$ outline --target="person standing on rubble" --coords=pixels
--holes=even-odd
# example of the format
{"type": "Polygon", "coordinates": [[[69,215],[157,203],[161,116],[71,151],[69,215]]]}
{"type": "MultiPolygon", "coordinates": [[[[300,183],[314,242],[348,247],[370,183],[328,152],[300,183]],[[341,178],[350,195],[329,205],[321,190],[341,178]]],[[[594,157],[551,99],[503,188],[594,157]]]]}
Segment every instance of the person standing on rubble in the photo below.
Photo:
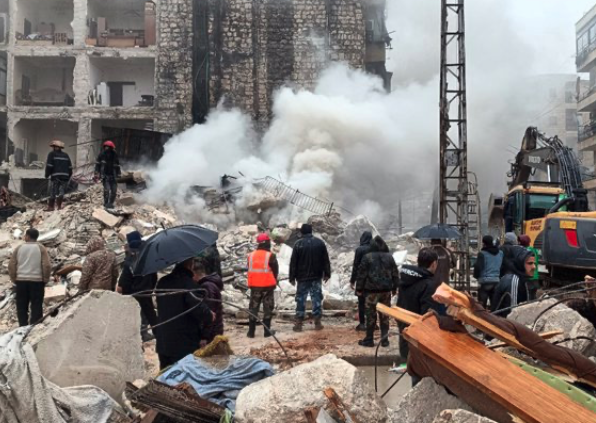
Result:
{"type": "Polygon", "coordinates": [[[48,201],[48,205],[45,211],[50,212],[55,210],[56,207],[59,211],[62,208],[64,196],[73,173],[73,168],[71,160],[68,154],[62,150],[66,147],[63,142],[59,140],[53,140],[50,144],[52,151],[48,154],[45,171],[45,177],[50,180],[50,197],[48,201]]]}
{"type": "Polygon", "coordinates": [[[26,326],[37,322],[43,317],[43,304],[45,288],[45,284],[50,281],[51,273],[51,267],[49,255],[45,247],[37,242],[40,233],[35,228],[29,228],[25,234],[25,243],[17,247],[14,251],[9,262],[9,274],[11,282],[16,285],[16,303],[19,326],[26,326]],[[31,314],[29,320],[29,308],[31,308],[31,314]]]}
{"type": "MultiPolygon", "coordinates": [[[[143,243],[141,234],[136,230],[126,235],[127,241],[125,248],[126,256],[118,283],[118,292],[123,295],[133,295],[138,293],[155,289],[157,282],[157,274],[152,274],[145,276],[134,276],[132,269],[136,260],[143,243]]],[[[153,299],[147,296],[134,296],[140,307],[142,319],[146,321],[142,328],[141,334],[144,342],[151,340],[145,326],[147,322],[151,327],[157,325],[158,321],[153,299]]]]}
{"type": "Polygon", "coordinates": [[[295,324],[293,328],[294,332],[302,332],[307,296],[310,294],[312,305],[312,313],[315,325],[315,330],[322,330],[323,326],[321,322],[322,316],[322,281],[327,281],[331,276],[331,268],[329,256],[325,243],[321,240],[313,236],[313,229],[311,225],[307,224],[303,224],[300,230],[302,237],[295,244],[292,253],[289,272],[289,282],[294,286],[297,282],[296,302],[297,304],[295,324]]]}
{"type": "Polygon", "coordinates": [[[118,156],[115,145],[112,141],[109,140],[104,142],[103,146],[103,150],[99,155],[96,162],[95,173],[95,178],[102,180],[104,191],[104,206],[106,209],[110,209],[114,208],[114,204],[117,196],[117,181],[121,174],[121,170],[118,156]]]}
{"type": "Polygon", "coordinates": [[[438,257],[438,263],[437,268],[434,274],[434,278],[438,287],[442,283],[449,284],[450,280],[450,275],[451,269],[455,268],[456,264],[455,257],[448,248],[444,245],[444,241],[440,239],[431,239],[431,248],[437,253],[438,257]]]}
{"type": "MultiPolygon", "coordinates": [[[[250,298],[249,309],[252,315],[257,316],[262,302],[263,306],[263,311],[264,337],[269,337],[276,332],[270,331],[272,318],[275,305],[274,298],[274,292],[278,282],[279,265],[275,254],[271,253],[271,240],[267,234],[263,233],[258,235],[257,239],[258,249],[248,255],[248,286],[251,291],[250,298]]],[[[257,322],[255,317],[249,315],[249,329],[247,335],[248,338],[254,338],[257,322]]]]}
{"type": "Polygon", "coordinates": [[[106,242],[102,237],[95,235],[88,242],[85,254],[86,257],[82,267],[82,275],[79,284],[79,291],[89,290],[93,289],[114,291],[118,280],[119,272],[116,255],[107,249],[106,242]]]}
{"type": "Polygon", "coordinates": [[[350,281],[351,288],[355,291],[358,299],[358,310],[359,324],[356,328],[357,331],[366,331],[366,327],[365,312],[366,308],[365,301],[365,293],[363,292],[359,296],[355,286],[359,267],[364,256],[370,251],[370,247],[373,237],[371,231],[366,231],[362,233],[360,240],[360,246],[355,251],[354,259],[350,281]]]}
{"type": "Polygon", "coordinates": [[[201,347],[201,332],[215,320],[215,316],[201,296],[194,279],[194,259],[191,258],[177,265],[171,273],[159,280],[159,289],[195,291],[176,295],[161,295],[157,297],[158,325],[156,333],[156,350],[158,354],[161,370],[174,364],[186,356],[193,353],[201,347]]]}
{"type": "Polygon", "coordinates": [[[206,324],[203,329],[201,335],[201,346],[207,345],[213,341],[216,336],[224,334],[223,306],[221,293],[224,289],[224,285],[220,276],[216,272],[208,273],[202,262],[195,259],[194,264],[194,279],[197,283],[199,287],[205,290],[204,294],[209,308],[214,314],[215,318],[211,324],[206,324]]]}
{"type": "MultiPolygon", "coordinates": [[[[417,314],[424,315],[431,309],[441,314],[444,313],[444,308],[432,298],[438,286],[434,280],[434,276],[438,263],[438,255],[432,248],[424,248],[419,251],[417,262],[417,266],[409,265],[402,265],[400,273],[400,283],[398,291],[398,297],[397,306],[417,314]]],[[[406,340],[400,335],[399,344],[400,355],[404,360],[408,358],[409,351],[409,346],[406,340]]],[[[406,326],[400,322],[398,325],[400,333],[404,330],[406,326]]]]}
{"type": "MultiPolygon", "coordinates": [[[[390,308],[392,295],[396,295],[399,283],[399,271],[388,246],[380,236],[376,236],[372,241],[369,252],[363,258],[358,270],[356,289],[357,294],[365,297],[366,315],[366,337],[358,342],[359,346],[374,347],[374,334],[377,321],[377,304],[381,303],[390,308]]],[[[388,337],[390,325],[388,316],[380,313],[381,346],[388,347],[389,343],[388,337]]]]}
{"type": "Polygon", "coordinates": [[[492,297],[496,287],[500,280],[500,272],[504,255],[503,251],[498,248],[492,236],[487,235],[482,238],[483,247],[478,256],[474,266],[474,277],[479,281],[478,300],[486,310],[490,301],[492,306],[492,297]]]}
{"type": "Polygon", "coordinates": [[[520,247],[513,250],[513,255],[512,259],[513,267],[513,272],[509,273],[502,277],[495,290],[492,303],[491,310],[495,314],[502,317],[507,317],[511,311],[510,307],[514,307],[529,300],[530,296],[528,285],[529,278],[533,276],[536,266],[535,258],[532,252],[520,247]]]}

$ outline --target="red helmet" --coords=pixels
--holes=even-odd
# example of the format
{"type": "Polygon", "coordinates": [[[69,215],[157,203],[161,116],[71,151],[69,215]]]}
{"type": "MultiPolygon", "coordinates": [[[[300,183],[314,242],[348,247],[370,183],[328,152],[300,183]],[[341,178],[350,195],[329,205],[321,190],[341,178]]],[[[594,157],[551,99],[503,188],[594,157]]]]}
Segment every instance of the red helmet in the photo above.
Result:
{"type": "Polygon", "coordinates": [[[270,241],[270,238],[266,233],[262,233],[257,236],[257,243],[262,243],[270,241]]]}
{"type": "Polygon", "coordinates": [[[109,141],[105,141],[103,144],[104,147],[109,147],[115,149],[116,147],[114,143],[112,141],[108,140],[109,141]]]}

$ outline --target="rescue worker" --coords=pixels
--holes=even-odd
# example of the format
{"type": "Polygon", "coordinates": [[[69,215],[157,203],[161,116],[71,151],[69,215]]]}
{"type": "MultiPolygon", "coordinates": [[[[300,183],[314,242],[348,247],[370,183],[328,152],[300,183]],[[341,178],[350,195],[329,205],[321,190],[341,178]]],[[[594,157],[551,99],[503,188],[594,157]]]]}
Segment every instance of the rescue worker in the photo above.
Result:
{"type": "MultiPolygon", "coordinates": [[[[256,250],[248,255],[248,286],[251,290],[249,308],[252,315],[258,316],[261,303],[263,304],[263,322],[266,327],[264,329],[264,337],[270,337],[276,331],[266,329],[271,327],[271,321],[274,308],[274,291],[277,285],[279,268],[276,256],[270,252],[271,248],[271,240],[267,234],[263,233],[258,235],[257,240],[258,246],[256,250]]],[[[249,330],[247,334],[247,338],[254,338],[257,321],[253,316],[249,316],[249,330]]]]}
{"type": "MultiPolygon", "coordinates": [[[[358,274],[356,284],[356,293],[365,296],[366,316],[366,337],[357,343],[362,346],[369,347],[375,347],[374,335],[377,318],[377,311],[376,309],[378,302],[390,308],[392,295],[396,295],[399,283],[399,274],[397,266],[387,245],[380,236],[376,236],[372,241],[369,251],[363,258],[358,270],[358,274]]],[[[388,335],[390,326],[388,316],[380,313],[381,346],[388,347],[389,345],[388,335]]]]}
{"type": "Polygon", "coordinates": [[[474,276],[479,282],[480,286],[478,292],[478,300],[486,310],[490,301],[492,307],[492,298],[494,291],[500,280],[500,271],[502,264],[504,253],[497,246],[492,236],[487,235],[482,238],[483,247],[478,256],[474,266],[474,276]]]}
{"type": "Polygon", "coordinates": [[[507,317],[511,311],[510,307],[514,307],[528,300],[530,295],[527,283],[529,279],[534,273],[536,265],[534,255],[529,251],[524,248],[517,248],[513,250],[512,262],[513,266],[513,272],[509,273],[502,277],[495,290],[491,311],[494,312],[502,310],[496,314],[502,317],[507,317]]]}
{"type": "Polygon", "coordinates": [[[71,160],[68,154],[63,151],[65,146],[63,142],[59,140],[54,140],[49,144],[52,149],[47,158],[45,172],[45,177],[50,179],[50,197],[46,211],[50,212],[55,210],[55,206],[59,211],[62,207],[63,201],[68,185],[73,173],[73,168],[71,160]]]}
{"type": "Polygon", "coordinates": [[[98,156],[95,169],[95,178],[102,180],[104,191],[104,207],[108,209],[113,208],[117,193],[117,180],[121,175],[121,170],[117,153],[115,149],[115,144],[109,140],[104,142],[103,147],[104,150],[98,156]]]}
{"type": "Polygon", "coordinates": [[[358,294],[355,286],[357,278],[358,270],[364,256],[370,251],[370,247],[373,237],[371,231],[364,231],[361,236],[359,247],[355,250],[355,254],[350,282],[352,290],[354,290],[358,299],[358,308],[359,324],[356,328],[356,331],[366,331],[366,327],[365,312],[366,308],[365,301],[365,297],[364,293],[358,294]]]}
{"type": "Polygon", "coordinates": [[[289,282],[294,286],[297,281],[296,303],[297,303],[295,324],[293,328],[294,332],[301,332],[305,315],[306,301],[309,294],[312,302],[312,313],[315,325],[315,330],[321,330],[324,328],[321,322],[322,316],[322,302],[323,298],[322,289],[322,281],[326,281],[330,279],[331,275],[331,267],[328,252],[325,243],[321,240],[313,236],[313,229],[311,225],[307,224],[303,224],[300,230],[302,238],[297,241],[294,246],[291,257],[289,273],[289,282]]]}

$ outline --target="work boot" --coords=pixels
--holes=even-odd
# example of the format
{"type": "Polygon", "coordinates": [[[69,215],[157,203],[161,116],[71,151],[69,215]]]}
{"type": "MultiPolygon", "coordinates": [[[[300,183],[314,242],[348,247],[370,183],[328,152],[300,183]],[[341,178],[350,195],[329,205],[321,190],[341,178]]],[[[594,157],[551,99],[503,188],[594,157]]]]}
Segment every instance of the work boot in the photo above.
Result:
{"type": "Polygon", "coordinates": [[[266,338],[271,337],[271,336],[276,334],[276,331],[271,329],[271,319],[265,319],[263,320],[264,328],[264,337],[266,338]],[[267,329],[268,327],[269,329],[269,330],[267,329]]]}
{"type": "Polygon", "coordinates": [[[49,212],[53,212],[55,208],[55,199],[49,199],[48,201],[48,205],[46,209],[43,211],[49,212]]]}
{"type": "Polygon", "coordinates": [[[293,331],[296,332],[302,332],[303,326],[303,319],[299,318],[296,318],[295,323],[293,327],[293,331]]]}
{"type": "Polygon", "coordinates": [[[324,329],[324,327],[321,322],[321,316],[318,316],[314,318],[315,330],[319,331],[324,329]]]}
{"type": "Polygon", "coordinates": [[[359,332],[363,332],[366,331],[366,327],[365,324],[361,323],[354,329],[359,332]]]}
{"type": "Polygon", "coordinates": [[[366,337],[358,342],[359,345],[365,347],[373,347],[375,346],[374,339],[374,330],[369,330],[367,327],[366,333],[366,337]]]}
{"type": "Polygon", "coordinates": [[[388,338],[389,330],[389,325],[381,325],[381,346],[386,348],[390,346],[390,343],[388,338]]]}
{"type": "Polygon", "coordinates": [[[63,199],[59,198],[56,201],[57,210],[61,210],[62,209],[63,199]]]}
{"type": "Polygon", "coordinates": [[[253,338],[255,337],[256,321],[252,320],[249,320],[249,329],[247,335],[248,338],[253,338]]]}

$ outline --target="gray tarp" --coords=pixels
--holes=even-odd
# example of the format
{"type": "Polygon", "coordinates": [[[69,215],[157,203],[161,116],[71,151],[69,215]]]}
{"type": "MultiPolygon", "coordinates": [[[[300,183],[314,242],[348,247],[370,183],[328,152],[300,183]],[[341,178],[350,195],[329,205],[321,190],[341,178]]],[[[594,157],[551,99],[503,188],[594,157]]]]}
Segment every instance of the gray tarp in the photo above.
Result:
{"type": "Polygon", "coordinates": [[[105,391],[93,386],[82,386],[67,388],[60,388],[47,380],[41,375],[36,357],[32,347],[22,340],[31,327],[24,327],[0,336],[0,423],[105,423],[109,421],[113,411],[120,410],[118,405],[105,391]]]}

